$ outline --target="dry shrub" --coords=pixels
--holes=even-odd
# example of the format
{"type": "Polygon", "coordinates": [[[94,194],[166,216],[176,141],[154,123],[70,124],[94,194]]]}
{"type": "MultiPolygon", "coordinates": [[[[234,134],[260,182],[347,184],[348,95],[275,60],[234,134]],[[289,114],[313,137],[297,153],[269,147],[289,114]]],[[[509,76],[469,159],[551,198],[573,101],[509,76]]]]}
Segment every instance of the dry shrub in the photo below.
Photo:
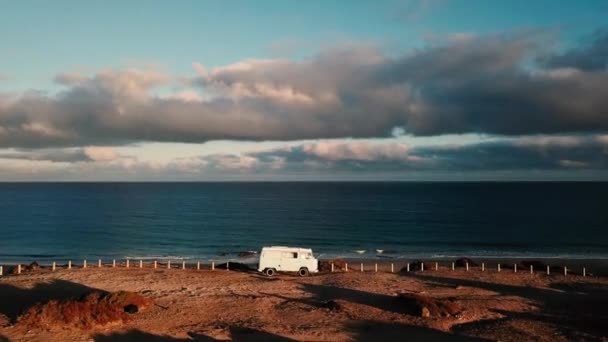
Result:
{"type": "Polygon", "coordinates": [[[397,299],[399,304],[407,312],[413,315],[424,317],[449,317],[458,315],[461,310],[460,306],[452,299],[439,299],[417,294],[402,293],[398,295],[397,299]]]}
{"type": "Polygon", "coordinates": [[[55,327],[72,327],[84,329],[88,329],[99,326],[104,326],[109,324],[124,323],[130,319],[130,314],[147,309],[153,304],[152,300],[133,292],[121,291],[111,293],[99,291],[94,291],[78,299],[58,300],[52,300],[44,304],[38,304],[32,307],[19,317],[18,323],[30,326],[34,326],[50,328],[55,327]]]}
{"type": "Polygon", "coordinates": [[[320,261],[318,267],[320,272],[331,272],[331,268],[332,262],[334,265],[334,271],[340,271],[345,270],[346,266],[346,261],[342,259],[334,259],[336,260],[320,261]]]}

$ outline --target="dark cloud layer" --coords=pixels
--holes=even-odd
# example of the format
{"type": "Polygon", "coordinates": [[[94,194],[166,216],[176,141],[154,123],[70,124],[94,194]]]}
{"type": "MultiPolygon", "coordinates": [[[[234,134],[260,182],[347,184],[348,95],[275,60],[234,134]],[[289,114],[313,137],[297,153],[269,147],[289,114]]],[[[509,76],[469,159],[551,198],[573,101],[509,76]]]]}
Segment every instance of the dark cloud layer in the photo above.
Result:
{"type": "Polygon", "coordinates": [[[608,130],[608,72],[605,67],[607,32],[598,33],[596,41],[587,49],[579,48],[561,53],[547,52],[544,34],[528,32],[456,40],[440,46],[434,46],[396,58],[390,58],[368,48],[355,48],[327,51],[304,61],[274,60],[250,60],[208,71],[197,65],[199,76],[189,80],[178,79],[154,70],[105,70],[91,77],[71,74],[59,75],[55,80],[67,88],[58,94],[32,93],[0,96],[0,147],[27,147],[32,148],[60,146],[114,145],[143,141],[200,142],[218,139],[254,140],[286,140],[351,137],[359,138],[388,137],[396,126],[413,135],[438,135],[452,133],[479,133],[512,135],[604,132],[608,130]],[[164,96],[155,93],[156,88],[186,84],[194,89],[164,96]],[[543,55],[545,62],[533,65],[543,55]]]}
{"type": "Polygon", "coordinates": [[[12,152],[0,153],[0,159],[10,159],[21,160],[40,161],[63,162],[69,163],[80,162],[89,162],[94,160],[88,155],[87,155],[84,149],[79,148],[77,149],[54,149],[32,150],[20,150],[16,152],[12,152]]]}
{"type": "Polygon", "coordinates": [[[385,143],[324,141],[242,155],[216,155],[203,157],[203,168],[227,171],[236,171],[267,172],[275,170],[280,172],[322,170],[333,172],[340,171],[384,172],[389,171],[483,171],[534,170],[608,170],[608,136],[572,136],[570,137],[529,137],[513,139],[506,139],[461,145],[450,145],[411,147],[401,143],[385,143]]]}

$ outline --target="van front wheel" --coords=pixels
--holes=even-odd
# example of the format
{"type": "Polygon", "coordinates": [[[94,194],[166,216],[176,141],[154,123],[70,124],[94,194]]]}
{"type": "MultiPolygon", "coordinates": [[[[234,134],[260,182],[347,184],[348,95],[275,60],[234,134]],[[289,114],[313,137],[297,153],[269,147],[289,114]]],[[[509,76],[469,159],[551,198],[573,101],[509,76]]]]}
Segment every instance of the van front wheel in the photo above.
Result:
{"type": "Polygon", "coordinates": [[[307,268],[303,267],[304,268],[300,268],[300,270],[298,272],[299,276],[304,277],[309,275],[309,272],[307,268]]]}
{"type": "Polygon", "coordinates": [[[270,277],[273,277],[271,276],[275,275],[276,271],[275,270],[271,268],[268,268],[264,270],[264,274],[270,277]]]}

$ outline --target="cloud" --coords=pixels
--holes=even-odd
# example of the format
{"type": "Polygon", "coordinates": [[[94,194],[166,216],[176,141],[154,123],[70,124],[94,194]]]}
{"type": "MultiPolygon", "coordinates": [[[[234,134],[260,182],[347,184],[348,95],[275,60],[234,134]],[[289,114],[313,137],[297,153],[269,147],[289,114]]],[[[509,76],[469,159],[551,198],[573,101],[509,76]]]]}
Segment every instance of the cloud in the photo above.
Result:
{"type": "Polygon", "coordinates": [[[444,145],[411,147],[401,143],[375,143],[367,141],[323,141],[239,155],[216,155],[201,157],[200,169],[209,167],[226,171],[235,170],[255,172],[290,171],[308,171],[322,169],[328,172],[353,171],[377,172],[382,171],[476,171],[543,170],[576,169],[608,170],[608,136],[598,136],[532,137],[502,139],[459,145],[444,145]],[[273,163],[280,159],[280,167],[273,163]],[[244,160],[247,167],[242,167],[244,160]]]}
{"type": "Polygon", "coordinates": [[[28,160],[33,161],[44,161],[65,163],[88,162],[106,162],[115,160],[122,157],[111,148],[110,147],[91,146],[83,148],[67,148],[63,149],[59,148],[32,150],[23,149],[12,152],[6,152],[0,153],[0,159],[28,160]]]}
{"type": "Polygon", "coordinates": [[[586,71],[607,71],[608,67],[608,30],[598,30],[592,35],[590,44],[583,45],[567,51],[565,53],[546,56],[539,59],[551,68],[573,68],[586,71]]]}
{"type": "Polygon", "coordinates": [[[471,179],[483,174],[489,179],[512,179],[518,175],[527,179],[535,175],[556,176],[569,179],[606,179],[608,168],[608,135],[596,135],[588,136],[532,136],[494,139],[457,145],[449,144],[411,146],[401,142],[393,141],[331,140],[304,143],[239,154],[218,154],[174,159],[166,162],[152,162],[118,154],[111,148],[101,147],[28,150],[19,150],[0,154],[0,158],[5,160],[0,166],[0,175],[3,179],[36,180],[195,180],[310,179],[345,179],[339,177],[355,177],[352,179],[396,179],[416,175],[416,179],[456,179],[467,176],[471,179]]]}
{"type": "Polygon", "coordinates": [[[113,148],[109,147],[92,146],[84,148],[85,155],[93,161],[111,161],[119,158],[120,157],[113,148]]]}
{"type": "MultiPolygon", "coordinates": [[[[33,148],[101,145],[110,146],[149,141],[164,142],[202,142],[221,139],[242,140],[284,140],[389,137],[397,128],[410,135],[429,136],[447,134],[474,133],[508,135],[585,133],[605,132],[608,128],[608,71],[575,63],[531,63],[539,56],[566,56],[569,52],[557,54],[547,49],[547,35],[541,32],[518,32],[507,34],[484,36],[468,36],[464,39],[453,39],[396,57],[388,57],[370,46],[330,49],[310,58],[296,61],[285,59],[248,60],[208,70],[199,64],[194,64],[197,75],[186,79],[173,76],[156,69],[103,70],[92,76],[77,74],[60,74],[54,80],[65,88],[58,93],[27,92],[16,96],[0,96],[0,147],[33,148]]],[[[601,54],[603,50],[593,48],[589,54],[601,54]]]]}
{"type": "Polygon", "coordinates": [[[89,162],[93,160],[85,153],[84,149],[79,148],[77,149],[50,149],[31,151],[25,150],[21,150],[17,152],[8,152],[0,153],[0,159],[13,159],[20,160],[41,161],[62,162],[66,163],[83,162],[89,162]]]}

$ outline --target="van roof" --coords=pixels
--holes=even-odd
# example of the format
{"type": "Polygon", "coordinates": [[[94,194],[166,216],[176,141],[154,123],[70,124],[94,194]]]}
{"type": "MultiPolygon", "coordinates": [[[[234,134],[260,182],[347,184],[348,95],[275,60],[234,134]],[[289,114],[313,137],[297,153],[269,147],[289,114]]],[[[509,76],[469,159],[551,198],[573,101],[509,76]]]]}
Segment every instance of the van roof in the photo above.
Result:
{"type": "Polygon", "coordinates": [[[271,246],[269,247],[264,247],[263,246],[262,251],[267,250],[272,250],[289,251],[308,252],[312,252],[312,249],[308,248],[295,247],[281,246],[271,246]]]}

